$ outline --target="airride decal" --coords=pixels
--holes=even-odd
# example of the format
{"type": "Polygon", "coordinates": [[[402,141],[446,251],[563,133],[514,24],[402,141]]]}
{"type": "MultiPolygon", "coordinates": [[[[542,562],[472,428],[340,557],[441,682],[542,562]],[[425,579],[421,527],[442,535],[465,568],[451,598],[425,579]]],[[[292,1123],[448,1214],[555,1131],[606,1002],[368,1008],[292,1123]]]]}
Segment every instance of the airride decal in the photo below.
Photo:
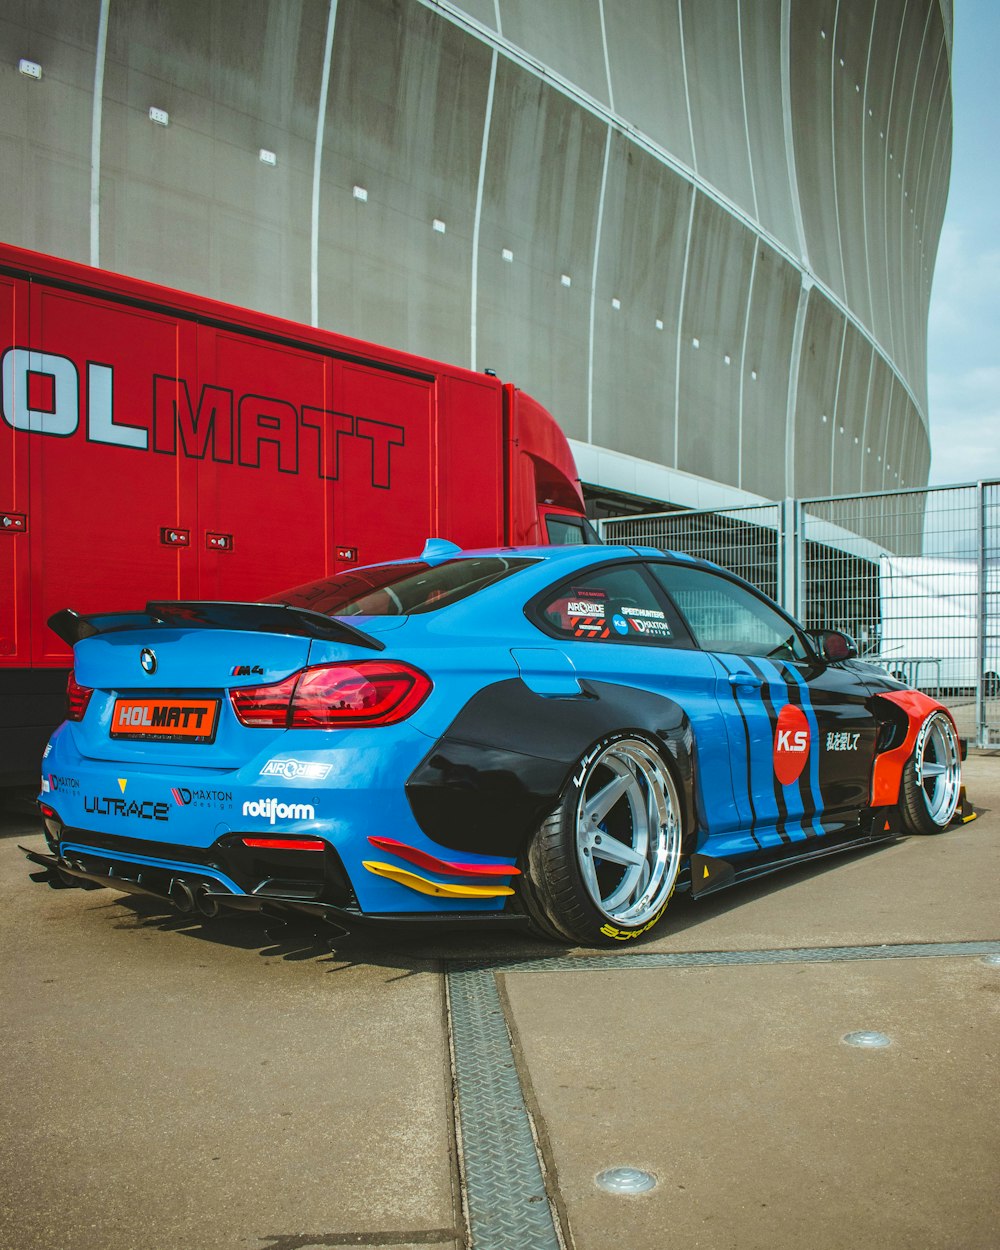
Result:
{"type": "Polygon", "coordinates": [[[152,407],[148,426],[127,424],[116,419],[114,366],[88,360],[83,379],[70,357],[10,345],[0,359],[0,418],[14,430],[60,438],[73,437],[81,427],[81,414],[86,411],[85,434],[87,442],[115,445],[137,451],[197,459],[255,469],[261,467],[264,443],[279,472],[296,475],[308,464],[320,480],[340,480],[344,439],[362,447],[363,461],[370,463],[369,485],[378,489],[390,489],[394,449],[405,446],[404,427],[357,415],[288,402],[284,399],[204,384],[193,402],[187,379],[157,374],[152,377],[152,407]]]}

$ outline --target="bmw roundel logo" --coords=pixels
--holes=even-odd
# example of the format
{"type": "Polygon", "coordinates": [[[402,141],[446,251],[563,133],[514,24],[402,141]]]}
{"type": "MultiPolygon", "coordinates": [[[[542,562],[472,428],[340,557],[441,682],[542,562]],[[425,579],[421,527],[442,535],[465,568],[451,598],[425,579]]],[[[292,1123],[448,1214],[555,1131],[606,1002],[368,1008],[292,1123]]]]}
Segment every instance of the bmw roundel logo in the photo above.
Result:
{"type": "Polygon", "coordinates": [[[143,648],[140,653],[140,663],[144,671],[148,674],[152,674],[156,671],[157,665],[157,661],[154,652],[149,648],[143,648]]]}

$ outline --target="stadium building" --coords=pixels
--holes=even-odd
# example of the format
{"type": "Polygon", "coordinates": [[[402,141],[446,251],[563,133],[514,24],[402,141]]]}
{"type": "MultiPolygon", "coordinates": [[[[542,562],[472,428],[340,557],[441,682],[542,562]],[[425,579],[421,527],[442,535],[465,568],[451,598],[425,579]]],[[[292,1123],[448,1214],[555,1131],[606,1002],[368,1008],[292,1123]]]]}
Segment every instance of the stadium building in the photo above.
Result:
{"type": "Polygon", "coordinates": [[[0,14],[0,235],[4,240],[468,366],[514,380],[552,411],[568,435],[595,506],[611,511],[648,498],[697,507],[924,485],[929,469],[926,340],[930,286],[948,188],[951,147],[951,0],[362,0],[9,0],[0,14]]]}

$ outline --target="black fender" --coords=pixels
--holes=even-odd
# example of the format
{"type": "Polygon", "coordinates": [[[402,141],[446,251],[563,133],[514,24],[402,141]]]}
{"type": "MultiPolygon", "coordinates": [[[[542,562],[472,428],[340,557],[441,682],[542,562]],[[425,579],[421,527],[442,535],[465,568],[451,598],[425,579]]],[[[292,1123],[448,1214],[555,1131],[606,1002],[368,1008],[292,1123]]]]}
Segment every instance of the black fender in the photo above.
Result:
{"type": "Polygon", "coordinates": [[[406,791],[413,814],[423,832],[437,844],[460,851],[507,857],[519,856],[533,833],[555,807],[579,760],[607,736],[636,732],[652,740],[673,770],[680,794],[686,835],[692,839],[695,826],[694,773],[694,737],[689,719],[676,702],[651,692],[618,684],[580,680],[582,695],[564,698],[536,695],[519,677],[489,685],[473,696],[407,780],[406,791]]]}

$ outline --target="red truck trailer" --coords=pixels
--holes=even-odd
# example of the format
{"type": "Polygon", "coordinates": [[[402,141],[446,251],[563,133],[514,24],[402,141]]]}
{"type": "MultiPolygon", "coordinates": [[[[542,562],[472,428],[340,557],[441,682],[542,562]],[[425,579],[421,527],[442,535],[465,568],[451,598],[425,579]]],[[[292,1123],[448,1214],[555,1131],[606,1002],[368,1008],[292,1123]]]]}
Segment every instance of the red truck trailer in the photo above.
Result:
{"type": "Polygon", "coordinates": [[[419,553],[427,536],[445,537],[465,547],[592,540],[568,443],[551,416],[527,395],[499,379],[18,248],[0,244],[0,783],[35,780],[45,739],[59,720],[70,652],[45,625],[49,616],[69,604],[81,611],[140,608],[148,599],[250,599],[351,566],[419,553]]]}

